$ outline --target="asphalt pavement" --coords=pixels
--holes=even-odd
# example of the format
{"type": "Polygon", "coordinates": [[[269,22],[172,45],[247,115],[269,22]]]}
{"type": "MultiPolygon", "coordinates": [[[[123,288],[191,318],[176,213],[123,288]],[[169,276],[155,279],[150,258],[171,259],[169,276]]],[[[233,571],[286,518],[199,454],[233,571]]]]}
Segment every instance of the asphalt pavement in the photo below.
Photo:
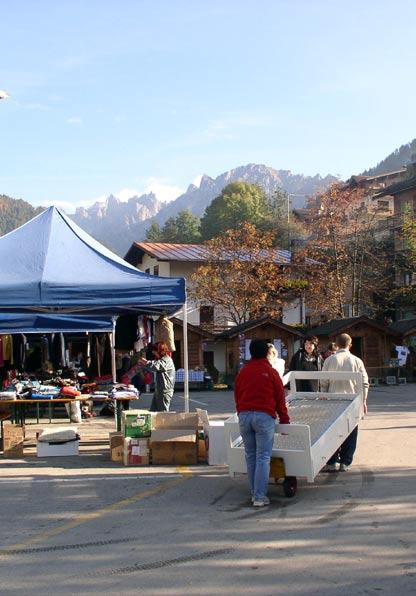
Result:
{"type": "MultiPolygon", "coordinates": [[[[347,473],[319,474],[311,485],[300,479],[296,497],[284,498],[281,486],[270,484],[271,506],[257,511],[250,506],[245,476],[230,478],[226,467],[217,466],[125,468],[109,461],[107,452],[99,440],[95,450],[70,458],[38,459],[33,455],[17,460],[0,460],[0,594],[78,594],[221,595],[229,593],[255,595],[358,595],[378,594],[407,596],[416,594],[416,516],[414,503],[416,482],[416,385],[374,388],[369,395],[370,412],[360,425],[358,448],[353,465],[347,473]]],[[[191,392],[190,406],[206,408],[212,416],[223,418],[233,411],[232,392],[191,392]]],[[[183,395],[176,394],[172,408],[183,411],[183,395]]],[[[145,408],[151,396],[144,396],[139,404],[145,408]]]]}

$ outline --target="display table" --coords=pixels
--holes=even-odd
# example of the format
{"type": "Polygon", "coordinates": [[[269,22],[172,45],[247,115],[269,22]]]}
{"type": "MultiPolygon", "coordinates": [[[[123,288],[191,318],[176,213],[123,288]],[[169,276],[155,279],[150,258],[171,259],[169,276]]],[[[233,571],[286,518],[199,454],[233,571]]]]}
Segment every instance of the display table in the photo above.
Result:
{"type": "Polygon", "coordinates": [[[52,421],[52,404],[63,404],[75,401],[84,402],[91,398],[88,394],[75,397],[61,397],[53,399],[25,399],[5,400],[1,400],[1,404],[12,405],[12,419],[14,423],[22,425],[25,423],[26,413],[26,409],[28,404],[36,405],[36,418],[38,424],[40,419],[39,413],[40,409],[38,405],[43,404],[48,406],[49,423],[52,421]]]}

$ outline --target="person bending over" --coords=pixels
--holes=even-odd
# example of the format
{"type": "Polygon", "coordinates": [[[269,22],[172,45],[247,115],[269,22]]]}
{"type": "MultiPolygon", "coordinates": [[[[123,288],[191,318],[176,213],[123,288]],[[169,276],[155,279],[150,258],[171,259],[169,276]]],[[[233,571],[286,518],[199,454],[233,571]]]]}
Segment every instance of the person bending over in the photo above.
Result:
{"type": "Polygon", "coordinates": [[[276,417],[278,416],[280,423],[289,423],[289,417],[286,404],[283,385],[279,375],[267,358],[269,347],[265,340],[253,339],[250,344],[251,359],[239,372],[236,379],[234,394],[239,421],[240,430],[244,445],[248,477],[253,507],[262,507],[269,504],[267,492],[270,470],[270,462],[274,438],[276,417]]]}

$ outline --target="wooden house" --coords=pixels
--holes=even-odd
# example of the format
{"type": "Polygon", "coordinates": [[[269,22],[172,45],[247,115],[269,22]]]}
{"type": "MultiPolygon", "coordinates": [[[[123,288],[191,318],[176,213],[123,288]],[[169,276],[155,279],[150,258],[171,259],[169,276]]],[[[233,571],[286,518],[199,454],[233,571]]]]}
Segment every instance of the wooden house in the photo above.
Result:
{"type": "Polygon", "coordinates": [[[399,333],[390,327],[375,321],[366,316],[361,316],[350,318],[338,319],[327,322],[317,327],[312,328],[307,331],[307,335],[316,335],[319,340],[320,351],[324,352],[330,342],[335,341],[336,336],[342,333],[346,333],[350,335],[352,339],[352,353],[362,359],[368,373],[369,377],[382,377],[386,375],[390,360],[394,355],[394,348],[400,338],[399,333]]]}
{"type": "Polygon", "coordinates": [[[225,359],[225,376],[228,383],[231,385],[242,363],[250,359],[249,350],[249,345],[252,339],[263,339],[269,342],[274,343],[281,358],[285,359],[287,365],[303,337],[303,333],[300,329],[285,324],[268,316],[265,316],[233,327],[216,336],[215,343],[223,346],[223,351],[225,359]]]}

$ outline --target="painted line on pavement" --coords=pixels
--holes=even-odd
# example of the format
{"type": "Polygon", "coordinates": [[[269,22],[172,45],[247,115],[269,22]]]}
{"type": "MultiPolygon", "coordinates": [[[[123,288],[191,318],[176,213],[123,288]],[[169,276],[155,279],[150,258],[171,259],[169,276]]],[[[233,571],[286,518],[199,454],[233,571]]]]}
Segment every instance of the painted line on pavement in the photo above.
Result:
{"type": "Polygon", "coordinates": [[[113,504],[91,512],[74,514],[77,518],[49,531],[39,534],[23,543],[11,545],[5,548],[0,550],[0,555],[9,553],[12,550],[18,550],[27,548],[32,545],[44,541],[96,519],[100,518],[121,508],[131,505],[149,497],[157,495],[186,481],[191,477],[192,471],[186,467],[178,467],[177,470],[182,475],[178,478],[172,479],[158,486],[139,493],[131,497],[119,501],[113,504]]]}
{"type": "Polygon", "coordinates": [[[178,473],[174,474],[163,474],[147,476],[118,476],[100,477],[80,476],[76,478],[51,478],[43,479],[45,478],[38,479],[25,477],[12,479],[0,479],[0,485],[15,484],[25,482],[29,482],[33,484],[40,483],[49,483],[53,482],[57,483],[64,482],[70,482],[77,483],[89,481],[99,481],[106,480],[104,481],[119,480],[145,480],[162,479],[177,478],[181,476],[181,474],[178,473]]]}

